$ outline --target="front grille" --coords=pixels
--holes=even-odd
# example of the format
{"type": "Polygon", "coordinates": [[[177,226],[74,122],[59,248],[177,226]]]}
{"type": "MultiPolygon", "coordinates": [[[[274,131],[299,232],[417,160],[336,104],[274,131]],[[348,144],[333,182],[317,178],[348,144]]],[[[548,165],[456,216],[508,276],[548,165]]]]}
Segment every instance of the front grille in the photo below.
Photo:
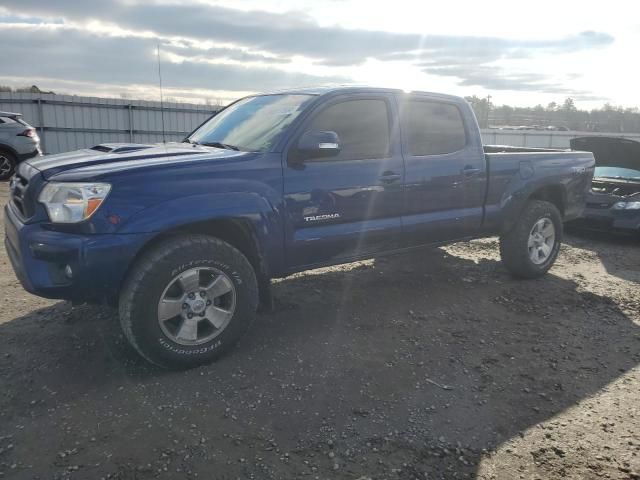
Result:
{"type": "Polygon", "coordinates": [[[17,173],[12,180],[11,185],[11,197],[14,204],[16,208],[19,212],[24,219],[28,216],[27,211],[25,194],[29,183],[28,179],[17,173]]]}
{"type": "Polygon", "coordinates": [[[587,202],[586,207],[592,209],[607,209],[611,207],[612,203],[610,202],[587,202]]]}

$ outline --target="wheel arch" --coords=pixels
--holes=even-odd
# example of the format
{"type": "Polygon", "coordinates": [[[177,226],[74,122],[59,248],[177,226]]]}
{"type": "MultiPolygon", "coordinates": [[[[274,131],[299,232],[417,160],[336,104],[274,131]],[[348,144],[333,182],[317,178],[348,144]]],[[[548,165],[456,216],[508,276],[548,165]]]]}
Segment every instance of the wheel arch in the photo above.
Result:
{"type": "Polygon", "coordinates": [[[524,190],[515,193],[510,196],[511,200],[507,205],[504,211],[503,223],[499,231],[502,234],[509,232],[517,222],[528,203],[532,200],[537,200],[546,201],[552,204],[558,209],[561,219],[564,217],[567,205],[567,194],[565,186],[559,183],[533,186],[530,191],[524,190]]]}
{"type": "Polygon", "coordinates": [[[0,152],[3,152],[8,153],[15,157],[16,161],[17,162],[20,156],[16,150],[12,147],[6,144],[2,143],[0,143],[0,152]]]}
{"type": "Polygon", "coordinates": [[[134,266],[144,254],[169,239],[184,235],[205,235],[217,238],[229,244],[241,252],[247,259],[253,268],[258,281],[260,300],[261,304],[267,304],[271,302],[269,285],[271,277],[266,255],[262,248],[254,227],[248,219],[234,217],[187,223],[161,232],[149,239],[138,251],[130,263],[128,268],[121,280],[119,292],[134,266]]]}
{"type": "Polygon", "coordinates": [[[567,195],[566,188],[561,184],[552,184],[541,187],[531,193],[528,200],[539,200],[546,201],[552,204],[557,208],[563,218],[565,213],[567,204],[567,195]]]}

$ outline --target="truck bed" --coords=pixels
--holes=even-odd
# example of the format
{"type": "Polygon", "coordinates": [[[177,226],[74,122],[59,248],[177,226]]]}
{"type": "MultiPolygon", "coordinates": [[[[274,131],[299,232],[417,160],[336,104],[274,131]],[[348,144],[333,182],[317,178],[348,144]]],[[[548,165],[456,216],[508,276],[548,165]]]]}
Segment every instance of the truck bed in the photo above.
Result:
{"type": "Polygon", "coordinates": [[[523,207],[522,203],[535,191],[539,191],[537,198],[559,204],[564,220],[571,220],[582,214],[585,205],[580,200],[589,189],[594,165],[593,155],[589,152],[584,152],[567,149],[556,149],[498,146],[484,146],[488,175],[484,228],[490,231],[501,230],[509,226],[509,221],[514,221],[523,207]],[[563,180],[563,187],[559,186],[563,180]]]}
{"type": "Polygon", "coordinates": [[[502,145],[483,145],[484,153],[521,153],[550,152],[567,152],[572,151],[569,149],[557,149],[549,148],[527,147],[522,147],[502,145]]]}

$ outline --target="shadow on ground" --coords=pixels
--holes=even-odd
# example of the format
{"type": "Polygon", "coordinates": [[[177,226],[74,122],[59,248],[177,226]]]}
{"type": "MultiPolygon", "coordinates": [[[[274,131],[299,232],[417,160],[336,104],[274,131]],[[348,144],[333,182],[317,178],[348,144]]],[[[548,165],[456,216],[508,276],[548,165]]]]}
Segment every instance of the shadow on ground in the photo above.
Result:
{"type": "Polygon", "coordinates": [[[0,326],[4,346],[0,362],[0,469],[7,477],[102,478],[135,479],[158,478],[272,478],[297,478],[307,474],[336,478],[383,477],[412,478],[473,478],[483,455],[506,440],[594,394],[640,361],[640,330],[608,299],[580,291],[574,283],[552,275],[536,281],[518,282],[510,279],[497,262],[484,260],[476,263],[435,250],[289,278],[275,284],[279,312],[261,316],[237,349],[213,365],[186,372],[164,372],[147,366],[129,350],[119,333],[113,311],[90,307],[73,309],[62,303],[18,318],[0,326]]]}
{"type": "Polygon", "coordinates": [[[564,243],[583,249],[590,250],[596,254],[608,273],[613,276],[640,284],[640,265],[638,252],[640,248],[640,234],[630,234],[590,230],[580,229],[570,226],[564,239],[564,243]]]}

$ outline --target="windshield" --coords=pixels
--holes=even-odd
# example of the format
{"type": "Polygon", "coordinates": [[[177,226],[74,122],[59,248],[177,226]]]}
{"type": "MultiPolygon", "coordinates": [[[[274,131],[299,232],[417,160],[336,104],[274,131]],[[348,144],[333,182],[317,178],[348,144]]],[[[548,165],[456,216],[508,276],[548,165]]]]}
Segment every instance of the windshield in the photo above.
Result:
{"type": "Polygon", "coordinates": [[[244,98],[225,109],[205,123],[188,138],[189,142],[226,148],[234,147],[240,150],[251,151],[267,151],[276,143],[284,131],[303,110],[314,97],[310,95],[267,95],[244,98]]]}
{"type": "Polygon", "coordinates": [[[640,180],[640,170],[618,167],[601,166],[595,168],[594,177],[609,178],[618,178],[625,179],[640,180]]]}

